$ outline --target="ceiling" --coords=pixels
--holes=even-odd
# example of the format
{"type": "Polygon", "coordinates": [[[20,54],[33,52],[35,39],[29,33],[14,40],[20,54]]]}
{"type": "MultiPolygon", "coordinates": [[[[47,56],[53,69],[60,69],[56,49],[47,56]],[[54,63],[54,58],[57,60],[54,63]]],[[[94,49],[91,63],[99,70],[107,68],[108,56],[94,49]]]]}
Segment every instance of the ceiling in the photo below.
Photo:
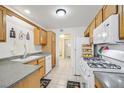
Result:
{"type": "Polygon", "coordinates": [[[81,26],[83,27],[87,26],[90,22],[95,16],[102,6],[100,5],[61,5],[63,6],[59,5],[12,5],[12,6],[10,5],[9,7],[17,11],[27,17],[34,21],[43,27],[47,29],[58,29],[70,27],[77,27],[81,26]],[[58,17],[56,14],[56,10],[59,8],[64,8],[67,12],[67,14],[63,17],[58,17]],[[26,9],[28,10],[32,13],[31,14],[27,14],[23,11],[26,9]]]}

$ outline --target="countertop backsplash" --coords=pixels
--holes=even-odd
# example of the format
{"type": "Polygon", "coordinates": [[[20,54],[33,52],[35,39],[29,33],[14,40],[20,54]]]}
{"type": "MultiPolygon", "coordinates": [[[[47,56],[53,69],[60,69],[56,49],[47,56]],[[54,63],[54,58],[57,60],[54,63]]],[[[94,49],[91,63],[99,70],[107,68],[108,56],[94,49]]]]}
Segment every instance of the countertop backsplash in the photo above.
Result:
{"type": "Polygon", "coordinates": [[[24,44],[26,47],[27,53],[34,53],[41,52],[41,46],[35,46],[34,43],[34,35],[33,31],[34,27],[23,21],[15,17],[13,17],[7,16],[6,20],[7,22],[6,27],[7,25],[6,30],[7,30],[6,33],[7,35],[6,39],[7,41],[3,43],[0,43],[0,59],[10,57],[12,56],[23,55],[25,51],[25,49],[24,44]],[[13,27],[15,32],[16,37],[14,38],[10,37],[10,31],[13,27]],[[26,38],[27,32],[29,36],[28,35],[28,39],[26,38]]]}

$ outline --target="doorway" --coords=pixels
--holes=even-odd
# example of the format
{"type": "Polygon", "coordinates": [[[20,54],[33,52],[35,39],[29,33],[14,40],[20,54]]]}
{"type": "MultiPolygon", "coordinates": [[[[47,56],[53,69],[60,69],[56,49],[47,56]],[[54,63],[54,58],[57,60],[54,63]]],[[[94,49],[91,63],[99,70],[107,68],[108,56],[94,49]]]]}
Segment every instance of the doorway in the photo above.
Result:
{"type": "Polygon", "coordinates": [[[67,34],[63,34],[59,36],[59,54],[60,60],[63,59],[70,59],[71,57],[71,35],[67,34]]]}
{"type": "Polygon", "coordinates": [[[64,52],[64,57],[67,58],[71,58],[71,40],[69,39],[65,39],[64,42],[64,49],[65,47],[64,52]]]}

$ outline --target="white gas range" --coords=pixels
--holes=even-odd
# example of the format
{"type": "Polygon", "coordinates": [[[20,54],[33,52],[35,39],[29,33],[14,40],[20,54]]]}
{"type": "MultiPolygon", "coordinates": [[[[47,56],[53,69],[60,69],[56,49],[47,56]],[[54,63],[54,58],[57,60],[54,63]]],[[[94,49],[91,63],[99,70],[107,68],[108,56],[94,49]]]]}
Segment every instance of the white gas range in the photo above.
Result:
{"type": "Polygon", "coordinates": [[[121,66],[117,64],[107,61],[103,60],[104,59],[94,58],[89,60],[85,60],[82,58],[80,62],[81,74],[83,79],[83,83],[84,81],[86,85],[85,86],[85,87],[90,88],[94,88],[95,86],[95,80],[93,72],[95,71],[104,72],[111,72],[120,73],[124,73],[124,68],[121,66]]]}

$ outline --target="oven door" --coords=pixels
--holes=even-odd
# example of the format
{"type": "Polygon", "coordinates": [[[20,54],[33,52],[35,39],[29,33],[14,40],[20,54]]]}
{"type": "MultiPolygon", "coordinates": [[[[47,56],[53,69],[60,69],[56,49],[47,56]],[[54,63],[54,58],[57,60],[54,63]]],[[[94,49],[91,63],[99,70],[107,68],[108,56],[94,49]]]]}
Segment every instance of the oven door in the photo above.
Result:
{"type": "Polygon", "coordinates": [[[90,66],[89,68],[86,62],[81,63],[83,62],[81,62],[80,67],[81,71],[81,75],[83,86],[85,83],[85,87],[88,88],[94,88],[95,87],[94,84],[95,86],[94,80],[94,76],[93,72],[90,68],[90,66]]]}

